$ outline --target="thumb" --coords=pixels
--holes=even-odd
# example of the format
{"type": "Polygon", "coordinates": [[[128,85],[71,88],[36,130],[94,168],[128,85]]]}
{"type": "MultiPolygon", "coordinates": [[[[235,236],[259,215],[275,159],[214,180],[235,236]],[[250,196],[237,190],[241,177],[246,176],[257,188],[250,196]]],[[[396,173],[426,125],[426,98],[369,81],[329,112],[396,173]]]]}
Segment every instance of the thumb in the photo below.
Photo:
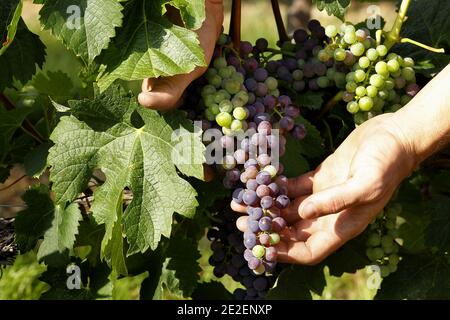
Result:
{"type": "Polygon", "coordinates": [[[313,194],[304,200],[299,207],[298,212],[303,219],[310,219],[330,214],[336,213],[353,206],[358,205],[366,201],[365,195],[367,195],[369,186],[367,183],[355,178],[351,178],[343,183],[318,192],[313,194]]]}

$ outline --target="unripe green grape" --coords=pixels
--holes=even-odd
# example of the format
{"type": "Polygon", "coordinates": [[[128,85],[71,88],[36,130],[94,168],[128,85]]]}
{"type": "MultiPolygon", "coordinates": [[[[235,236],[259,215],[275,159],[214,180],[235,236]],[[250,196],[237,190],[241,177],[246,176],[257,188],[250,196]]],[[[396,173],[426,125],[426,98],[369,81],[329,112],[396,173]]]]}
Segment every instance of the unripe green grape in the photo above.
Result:
{"type": "Polygon", "coordinates": [[[232,100],[231,101],[233,105],[234,109],[235,108],[243,107],[246,103],[245,100],[240,97],[236,95],[232,98],[232,100]]]}
{"type": "Polygon", "coordinates": [[[389,79],[385,80],[385,84],[384,87],[386,90],[390,90],[394,89],[395,85],[394,80],[391,78],[387,78],[389,79]]]}
{"type": "Polygon", "coordinates": [[[259,259],[263,257],[265,253],[265,249],[264,246],[260,245],[257,245],[253,247],[252,252],[255,257],[259,259]]]}
{"type": "Polygon", "coordinates": [[[350,72],[345,75],[345,79],[347,82],[347,83],[351,82],[355,80],[355,74],[354,72],[350,72]]]}
{"type": "Polygon", "coordinates": [[[383,89],[384,90],[380,90],[378,93],[378,97],[384,100],[386,100],[388,98],[389,94],[389,92],[388,91],[383,89]]]}
{"type": "Polygon", "coordinates": [[[224,95],[225,99],[229,100],[231,99],[231,95],[224,89],[220,89],[218,92],[222,93],[224,95]]]}
{"type": "Polygon", "coordinates": [[[397,265],[388,264],[388,266],[390,273],[392,273],[396,272],[398,267],[397,266],[397,265]]]}
{"type": "Polygon", "coordinates": [[[388,54],[386,58],[388,60],[396,60],[398,56],[396,53],[391,52],[391,53],[388,54]]]}
{"type": "Polygon", "coordinates": [[[378,91],[377,87],[373,86],[374,85],[369,85],[366,89],[367,93],[367,97],[368,96],[372,98],[376,97],[378,93],[378,91]]]}
{"type": "Polygon", "coordinates": [[[413,67],[414,65],[415,64],[413,59],[409,57],[405,57],[403,60],[403,66],[406,67],[413,67]]]}
{"type": "Polygon", "coordinates": [[[355,74],[355,81],[358,82],[362,82],[364,81],[366,77],[366,73],[362,70],[356,70],[354,74],[355,74]]]}
{"type": "Polygon", "coordinates": [[[402,77],[405,78],[406,81],[410,82],[414,80],[415,80],[415,73],[414,69],[411,68],[413,67],[406,67],[402,69],[402,77]]]}
{"type": "Polygon", "coordinates": [[[359,110],[359,106],[357,102],[355,101],[349,101],[351,102],[347,103],[347,111],[352,114],[356,114],[359,110]]]}
{"type": "Polygon", "coordinates": [[[274,89],[276,90],[270,90],[268,93],[268,94],[273,96],[276,97],[280,96],[280,92],[279,89],[274,89]]]}
{"type": "Polygon", "coordinates": [[[210,107],[215,104],[215,102],[214,95],[209,95],[204,97],[203,101],[206,107],[210,107]]]}
{"type": "Polygon", "coordinates": [[[374,254],[374,249],[370,248],[367,248],[366,251],[366,255],[370,261],[375,262],[377,259],[374,254]]]}
{"type": "Polygon", "coordinates": [[[398,237],[398,230],[396,229],[390,229],[392,230],[388,230],[387,234],[393,237],[394,238],[398,237]]]}
{"type": "Polygon", "coordinates": [[[238,120],[245,120],[247,117],[247,113],[243,107],[238,107],[233,110],[233,117],[238,120]]]}
{"type": "Polygon", "coordinates": [[[221,33],[217,41],[217,43],[220,47],[221,46],[226,44],[228,40],[228,36],[226,34],[222,33],[221,33]]]}
{"type": "Polygon", "coordinates": [[[368,113],[366,112],[359,112],[355,114],[354,115],[354,121],[356,125],[359,125],[368,120],[368,113]]]}
{"type": "Polygon", "coordinates": [[[224,83],[224,89],[230,94],[235,94],[239,92],[241,87],[240,83],[231,79],[226,79],[224,83]]]}
{"type": "MultiPolygon", "coordinates": [[[[222,127],[222,131],[224,135],[229,136],[235,135],[234,134],[234,133],[231,129],[226,127],[222,127]]],[[[232,168],[228,169],[226,170],[231,170],[232,168]]]]}
{"type": "Polygon", "coordinates": [[[389,264],[392,265],[397,265],[399,262],[399,256],[396,254],[391,254],[391,256],[390,254],[388,258],[389,260],[389,264]]]}
{"type": "Polygon", "coordinates": [[[225,58],[223,57],[219,57],[217,58],[213,61],[213,65],[217,70],[218,68],[218,70],[227,66],[227,62],[225,58]]]}
{"type": "Polygon", "coordinates": [[[362,42],[365,48],[367,49],[371,48],[372,44],[373,43],[369,40],[371,39],[367,39],[367,38],[362,42]]]}
{"type": "Polygon", "coordinates": [[[341,72],[336,72],[335,75],[334,80],[338,89],[339,87],[340,89],[344,88],[346,83],[345,74],[341,72]]]}
{"type": "Polygon", "coordinates": [[[380,276],[383,278],[387,277],[388,275],[389,277],[390,271],[390,270],[388,266],[381,266],[380,269],[380,276]]]}
{"type": "Polygon", "coordinates": [[[403,106],[409,103],[412,99],[412,97],[408,95],[403,95],[401,96],[401,100],[400,102],[403,106]]]}
{"type": "Polygon", "coordinates": [[[227,67],[229,66],[225,67],[220,69],[219,70],[218,74],[223,78],[230,78],[235,72],[236,71],[229,68],[227,67]]]}
{"type": "Polygon", "coordinates": [[[371,111],[374,112],[378,112],[382,111],[383,108],[385,103],[384,100],[383,100],[377,96],[373,98],[374,102],[374,105],[371,111]]]}
{"type": "Polygon", "coordinates": [[[269,91],[274,90],[278,88],[278,82],[275,78],[271,77],[268,77],[264,82],[268,89],[269,91]]]}
{"type": "Polygon", "coordinates": [[[354,31],[346,31],[346,32],[343,38],[345,42],[346,43],[350,45],[355,43],[357,40],[356,35],[354,31]]]}
{"type": "Polygon", "coordinates": [[[329,86],[329,80],[326,76],[322,76],[317,79],[317,83],[320,88],[325,88],[329,86]]]}
{"type": "Polygon", "coordinates": [[[365,69],[369,67],[370,63],[370,59],[365,56],[364,56],[359,59],[358,64],[361,68],[365,69]]]}
{"type": "Polygon", "coordinates": [[[360,99],[358,105],[359,103],[359,106],[360,110],[364,111],[368,111],[372,109],[373,105],[373,99],[369,97],[365,96],[360,99]]]}
{"type": "Polygon", "coordinates": [[[359,42],[353,44],[350,48],[351,53],[356,56],[362,56],[364,54],[365,48],[363,44],[359,42]]]}
{"type": "Polygon", "coordinates": [[[221,110],[220,109],[218,104],[214,104],[210,106],[209,109],[212,113],[212,114],[216,115],[220,113],[221,110]]]}
{"type": "Polygon", "coordinates": [[[354,82],[348,82],[346,85],[346,91],[350,93],[354,93],[357,87],[357,84],[354,82]]]}
{"type": "Polygon", "coordinates": [[[209,84],[207,84],[202,88],[201,95],[204,99],[207,96],[213,95],[216,91],[216,88],[213,86],[209,84]]]}
{"type": "Polygon", "coordinates": [[[366,31],[362,29],[359,29],[355,31],[355,32],[357,39],[359,42],[363,42],[367,37],[367,35],[366,31]]]}
{"type": "Polygon", "coordinates": [[[373,74],[370,78],[370,84],[378,88],[384,87],[383,86],[385,81],[383,77],[384,76],[382,76],[378,74],[373,74]]]}
{"type": "Polygon", "coordinates": [[[214,121],[215,119],[215,115],[210,111],[212,110],[206,109],[205,112],[205,116],[208,121],[214,121]]]}
{"type": "Polygon", "coordinates": [[[381,238],[379,234],[375,233],[371,233],[368,238],[367,243],[370,246],[374,247],[379,246],[381,242],[381,238]]]}
{"type": "Polygon", "coordinates": [[[221,112],[225,112],[230,113],[233,111],[233,105],[230,100],[224,100],[219,103],[219,108],[221,112]]]}
{"type": "Polygon", "coordinates": [[[306,63],[304,59],[300,59],[298,60],[297,61],[297,65],[300,69],[304,69],[303,68],[305,64],[306,63]]]}
{"type": "Polygon", "coordinates": [[[379,55],[378,56],[378,52],[373,48],[371,48],[367,50],[366,55],[371,61],[373,61],[377,60],[379,55]]]}
{"type": "Polygon", "coordinates": [[[367,93],[366,88],[363,86],[358,86],[355,91],[355,92],[357,96],[362,97],[366,95],[367,93]]]}
{"type": "Polygon", "coordinates": [[[320,61],[322,62],[326,62],[326,61],[330,60],[331,57],[330,56],[326,51],[322,49],[323,50],[320,50],[317,56],[320,61]]]}
{"type": "Polygon", "coordinates": [[[385,76],[387,76],[389,72],[388,69],[387,64],[383,61],[379,61],[375,66],[375,71],[379,74],[385,76]]]}
{"type": "Polygon", "coordinates": [[[236,120],[233,120],[230,126],[230,129],[233,131],[238,131],[242,129],[243,127],[242,122],[240,120],[234,119],[236,120]]]}
{"type": "Polygon", "coordinates": [[[231,78],[234,81],[238,82],[239,84],[243,84],[245,79],[244,78],[243,74],[242,74],[238,72],[237,72],[233,74],[231,78]]]}
{"type": "MultiPolygon", "coordinates": [[[[292,73],[293,79],[298,81],[303,80],[304,74],[302,70],[296,69],[298,70],[296,70],[292,73]]],[[[329,70],[331,70],[330,68],[329,70]]]]}
{"type": "Polygon", "coordinates": [[[392,89],[388,91],[388,96],[386,100],[392,102],[390,101],[394,101],[397,95],[396,91],[392,89]]]}
{"type": "Polygon", "coordinates": [[[268,236],[270,236],[270,243],[271,245],[275,245],[279,243],[280,242],[280,238],[279,234],[275,233],[272,233],[268,236]]]}
{"type": "Polygon", "coordinates": [[[382,57],[386,55],[388,51],[387,47],[384,45],[378,45],[376,48],[376,50],[378,54],[378,55],[382,57]]]}
{"type": "Polygon", "coordinates": [[[276,167],[272,165],[268,165],[264,167],[263,171],[268,172],[273,179],[277,174],[278,171],[276,167]]]}
{"type": "Polygon", "coordinates": [[[387,62],[388,71],[391,73],[394,73],[398,71],[400,67],[400,66],[396,59],[392,59],[387,62]]]}
{"type": "Polygon", "coordinates": [[[388,247],[393,245],[393,241],[394,241],[393,237],[389,235],[384,235],[381,240],[381,243],[383,247],[388,247]]]}
{"type": "Polygon", "coordinates": [[[373,255],[376,260],[378,260],[382,258],[384,254],[384,252],[382,248],[380,247],[375,247],[377,248],[373,248],[373,255]]]}
{"type": "Polygon", "coordinates": [[[352,24],[348,23],[346,23],[343,30],[344,33],[356,33],[356,29],[355,28],[352,24]]]}
{"type": "Polygon", "coordinates": [[[338,31],[336,27],[337,26],[332,25],[328,25],[325,29],[325,33],[327,37],[331,38],[336,36],[338,32],[338,31]]]}
{"type": "Polygon", "coordinates": [[[233,118],[229,113],[225,112],[220,112],[216,117],[216,121],[219,126],[228,128],[230,127],[233,120],[233,118]]]}
{"type": "Polygon", "coordinates": [[[222,82],[223,78],[218,75],[216,75],[212,77],[209,83],[215,87],[216,88],[220,88],[222,84],[222,82]]]}
{"type": "Polygon", "coordinates": [[[340,48],[337,48],[334,52],[334,59],[337,61],[344,61],[346,57],[346,53],[344,49],[340,48]]]}
{"type": "Polygon", "coordinates": [[[221,92],[219,91],[214,94],[214,99],[215,103],[220,104],[220,102],[221,102],[226,99],[225,95],[221,92]]]}
{"type": "Polygon", "coordinates": [[[334,78],[336,71],[334,68],[330,68],[328,70],[327,68],[326,76],[330,79],[328,80],[334,81],[334,78]]]}
{"type": "Polygon", "coordinates": [[[392,221],[387,221],[385,225],[386,229],[390,230],[395,228],[395,223],[392,221]]]}

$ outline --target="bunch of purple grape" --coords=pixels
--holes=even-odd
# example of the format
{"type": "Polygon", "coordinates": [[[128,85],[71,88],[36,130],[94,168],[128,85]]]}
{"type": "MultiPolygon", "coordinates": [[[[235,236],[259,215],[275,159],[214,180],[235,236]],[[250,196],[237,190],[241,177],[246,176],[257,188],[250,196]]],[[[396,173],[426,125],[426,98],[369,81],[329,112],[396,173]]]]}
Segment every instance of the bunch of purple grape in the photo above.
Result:
{"type": "Polygon", "coordinates": [[[238,215],[229,209],[225,209],[214,215],[211,220],[212,228],[207,232],[207,237],[211,242],[211,248],[213,253],[209,259],[209,262],[214,268],[213,272],[216,277],[220,278],[227,274],[232,277],[235,281],[239,282],[244,286],[246,290],[240,288],[235,290],[234,295],[235,299],[240,300],[255,300],[264,298],[268,290],[275,283],[275,276],[270,277],[254,275],[248,266],[243,256],[245,249],[242,233],[236,228],[236,222],[238,215]]]}

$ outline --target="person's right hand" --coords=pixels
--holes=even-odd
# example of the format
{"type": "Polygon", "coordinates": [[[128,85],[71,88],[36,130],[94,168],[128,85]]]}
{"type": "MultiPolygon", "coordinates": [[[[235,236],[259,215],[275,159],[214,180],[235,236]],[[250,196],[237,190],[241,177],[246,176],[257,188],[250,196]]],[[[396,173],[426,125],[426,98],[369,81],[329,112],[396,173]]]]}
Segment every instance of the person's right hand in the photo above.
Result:
{"type": "MultiPolygon", "coordinates": [[[[385,114],[367,121],[353,131],[334,153],[327,158],[314,172],[310,172],[296,179],[290,179],[288,186],[288,196],[294,199],[289,208],[283,210],[282,214],[288,222],[288,228],[282,232],[282,240],[278,246],[278,261],[283,262],[305,264],[316,264],[335,251],[346,242],[361,233],[387,203],[402,180],[410,174],[415,165],[415,159],[411,149],[391,114],[385,114]]],[[[246,225],[245,216],[238,219],[238,226],[242,231],[246,225]]],[[[245,207],[232,202],[232,207],[235,211],[244,212],[245,207]]]]}

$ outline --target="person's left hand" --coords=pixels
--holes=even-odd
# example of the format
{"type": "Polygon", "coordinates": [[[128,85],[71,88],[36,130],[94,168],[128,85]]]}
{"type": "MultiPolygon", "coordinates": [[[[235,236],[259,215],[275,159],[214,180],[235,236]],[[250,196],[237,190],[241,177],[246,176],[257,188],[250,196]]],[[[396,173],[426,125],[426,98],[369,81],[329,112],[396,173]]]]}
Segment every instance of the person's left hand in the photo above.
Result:
{"type": "MultiPolygon", "coordinates": [[[[145,79],[142,84],[142,91],[138,98],[141,105],[148,108],[163,110],[167,110],[176,107],[183,93],[189,84],[204,73],[208,67],[196,67],[191,73],[153,79],[145,79]]],[[[205,5],[206,17],[201,28],[196,31],[198,35],[201,47],[204,51],[206,64],[210,64],[214,50],[216,41],[220,35],[223,21],[223,0],[205,0],[205,5]]]]}

